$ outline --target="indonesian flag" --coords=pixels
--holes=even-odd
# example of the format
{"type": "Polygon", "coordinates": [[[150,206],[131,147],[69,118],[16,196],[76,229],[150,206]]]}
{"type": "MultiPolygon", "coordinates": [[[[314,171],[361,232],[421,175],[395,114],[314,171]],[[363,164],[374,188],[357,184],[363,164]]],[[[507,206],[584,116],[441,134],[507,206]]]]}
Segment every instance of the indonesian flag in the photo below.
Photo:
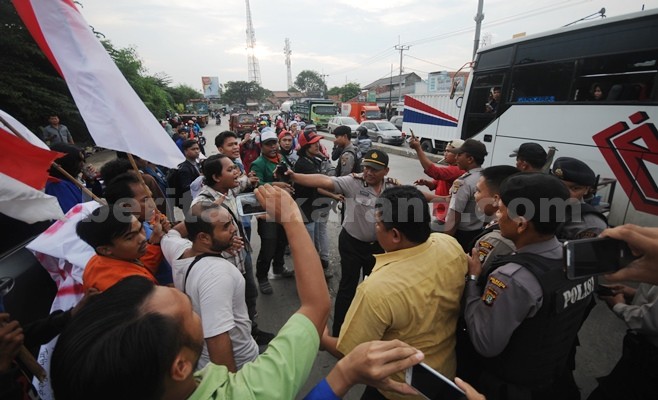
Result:
{"type": "Polygon", "coordinates": [[[34,39],[51,63],[64,79],[87,126],[97,145],[106,148],[131,153],[159,165],[174,167],[185,160],[182,153],[130,86],[78,10],[71,0],[12,0],[16,10],[34,39]]]}
{"type": "MultiPolygon", "coordinates": [[[[89,215],[101,205],[93,201],[79,204],[70,209],[64,219],[57,221],[39,236],[26,246],[36,257],[54,281],[57,287],[57,292],[51,307],[51,312],[58,310],[67,310],[75,306],[83,296],[82,277],[85,267],[89,260],[95,253],[94,249],[78,237],[75,230],[77,223],[89,215]]],[[[42,346],[39,353],[38,361],[46,371],[50,370],[50,359],[56,343],[57,337],[50,342],[42,346]]],[[[42,400],[53,400],[53,395],[49,380],[40,383],[35,377],[33,383],[42,400]]]]}
{"type": "Polygon", "coordinates": [[[3,155],[0,159],[0,213],[7,215],[30,224],[40,221],[58,219],[64,216],[56,198],[42,192],[48,177],[48,170],[53,161],[64,154],[49,150],[47,145],[11,116],[0,109],[0,116],[25,139],[15,136],[11,129],[0,122],[0,148],[5,149],[3,155]]]}

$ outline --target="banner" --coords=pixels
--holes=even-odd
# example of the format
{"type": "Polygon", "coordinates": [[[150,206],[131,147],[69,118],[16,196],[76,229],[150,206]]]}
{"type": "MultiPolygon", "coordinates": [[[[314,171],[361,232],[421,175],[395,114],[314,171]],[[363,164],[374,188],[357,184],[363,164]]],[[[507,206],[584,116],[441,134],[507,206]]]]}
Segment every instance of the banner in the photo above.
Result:
{"type": "Polygon", "coordinates": [[[202,77],[202,82],[204,97],[207,98],[219,98],[219,77],[202,77]]]}

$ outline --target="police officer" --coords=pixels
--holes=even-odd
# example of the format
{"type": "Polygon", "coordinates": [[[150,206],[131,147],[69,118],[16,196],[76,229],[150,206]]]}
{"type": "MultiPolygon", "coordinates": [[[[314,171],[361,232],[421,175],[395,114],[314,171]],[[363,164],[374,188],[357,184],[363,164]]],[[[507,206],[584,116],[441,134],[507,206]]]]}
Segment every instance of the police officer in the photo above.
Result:
{"type": "Polygon", "coordinates": [[[482,231],[485,216],[478,212],[474,196],[476,189],[476,185],[480,178],[481,166],[487,153],[485,145],[479,141],[472,139],[468,139],[458,148],[454,149],[457,166],[466,172],[453,182],[450,192],[451,198],[446,220],[444,232],[455,237],[466,253],[470,253],[469,245],[476,236],[482,231]]]}
{"type": "Polygon", "coordinates": [[[375,217],[376,200],[382,192],[388,188],[400,184],[395,180],[387,177],[389,159],[388,154],[380,150],[372,149],[362,159],[363,173],[336,177],[330,177],[319,174],[308,174],[288,173],[294,183],[300,185],[320,188],[345,196],[345,217],[342,223],[342,228],[338,240],[338,248],[341,259],[341,277],[336,297],[332,330],[332,336],[338,337],[346,314],[354,297],[361,275],[368,276],[376,263],[373,255],[385,252],[377,241],[375,217]]]}
{"type": "Polygon", "coordinates": [[[516,168],[523,172],[542,172],[542,169],[546,163],[547,158],[547,154],[543,147],[537,143],[532,142],[528,142],[520,145],[510,156],[516,158],[516,168]]]}
{"type": "Polygon", "coordinates": [[[570,192],[570,198],[577,200],[577,207],[572,209],[573,213],[569,216],[568,220],[559,226],[556,236],[561,240],[568,240],[597,237],[603,230],[607,228],[607,218],[593,206],[584,201],[585,197],[595,189],[597,179],[593,170],[586,164],[580,160],[569,157],[561,157],[555,160],[552,171],[552,174],[558,177],[564,184],[570,192]]]}
{"type": "Polygon", "coordinates": [[[562,246],[555,236],[562,210],[557,209],[569,199],[569,192],[557,178],[546,174],[528,173],[511,176],[501,184],[498,221],[502,235],[514,242],[518,251],[494,263],[482,289],[476,283],[481,272],[480,263],[470,263],[465,292],[465,317],[468,334],[475,350],[484,358],[478,363],[479,375],[475,387],[489,399],[564,399],[566,388],[560,384],[570,372],[568,362],[577,333],[585,317],[594,287],[594,277],[578,280],[567,280],[562,269],[562,246]],[[547,202],[552,203],[547,210],[547,202]]]}

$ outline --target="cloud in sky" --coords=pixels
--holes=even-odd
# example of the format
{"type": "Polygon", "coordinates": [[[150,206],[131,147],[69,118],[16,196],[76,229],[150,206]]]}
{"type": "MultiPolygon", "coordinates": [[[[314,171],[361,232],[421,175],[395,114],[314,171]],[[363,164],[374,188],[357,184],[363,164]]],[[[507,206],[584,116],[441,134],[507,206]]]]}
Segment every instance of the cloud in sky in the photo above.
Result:
{"type": "MultiPolygon", "coordinates": [[[[291,60],[293,80],[301,70],[310,69],[326,75],[328,87],[354,82],[364,85],[383,77],[398,73],[400,54],[393,48],[397,43],[411,44],[403,63],[406,72],[416,72],[425,79],[426,72],[458,68],[471,59],[477,3],[452,0],[433,2],[414,0],[336,0],[323,2],[306,0],[251,0],[250,4],[263,86],[271,90],[286,89],[286,70],[283,50],[285,37],[290,39],[292,50],[291,60]]],[[[201,76],[219,76],[221,82],[247,79],[246,34],[246,8],[243,0],[198,0],[194,2],[163,2],[159,0],[85,0],[79,8],[89,24],[119,47],[134,46],[150,73],[164,72],[171,76],[175,84],[182,83],[201,89],[201,76]]],[[[509,39],[516,32],[531,34],[557,28],[606,7],[608,17],[641,10],[643,3],[647,9],[658,7],[658,0],[628,0],[611,4],[603,0],[540,0],[531,2],[518,0],[485,0],[482,34],[491,34],[493,44],[509,39]]]]}

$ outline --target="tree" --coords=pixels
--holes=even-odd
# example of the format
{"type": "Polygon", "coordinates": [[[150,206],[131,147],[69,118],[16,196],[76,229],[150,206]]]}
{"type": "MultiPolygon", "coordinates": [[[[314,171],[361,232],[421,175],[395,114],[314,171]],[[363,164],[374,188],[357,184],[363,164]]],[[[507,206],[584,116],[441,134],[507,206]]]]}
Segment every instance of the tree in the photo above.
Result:
{"type": "Polygon", "coordinates": [[[167,89],[171,79],[166,74],[154,75],[148,75],[144,66],[135,49],[131,47],[118,49],[114,47],[110,41],[105,39],[101,41],[111,57],[128,82],[149,110],[153,113],[156,118],[160,119],[165,116],[166,111],[174,108],[174,101],[172,96],[167,89]]]}
{"type": "Polygon", "coordinates": [[[358,83],[350,82],[343,86],[340,90],[341,97],[341,101],[346,101],[358,95],[361,91],[360,87],[358,83]]]}
{"type": "Polygon", "coordinates": [[[62,122],[68,126],[77,143],[91,142],[91,138],[68,89],[66,84],[40,50],[25,27],[10,0],[0,0],[0,47],[2,51],[2,63],[0,63],[0,108],[13,116],[36,134],[40,134],[40,128],[46,125],[50,113],[58,114],[62,122]]]}
{"type": "Polygon", "coordinates": [[[335,96],[336,95],[340,95],[341,93],[341,87],[333,87],[327,91],[327,95],[335,96]]]}
{"type": "Polygon", "coordinates": [[[230,104],[241,104],[246,105],[249,99],[261,103],[269,97],[272,96],[272,92],[261,87],[258,83],[253,81],[249,82],[243,81],[228,81],[225,86],[225,90],[222,97],[223,102],[230,104]]]}
{"type": "Polygon", "coordinates": [[[199,98],[203,98],[203,94],[197,90],[187,85],[180,84],[175,87],[168,87],[167,89],[168,93],[172,96],[174,103],[179,104],[186,104],[190,99],[199,98]]]}
{"type": "Polygon", "coordinates": [[[326,93],[326,86],[320,74],[314,71],[308,70],[302,70],[297,76],[295,80],[295,86],[304,92],[321,91],[326,93]]]}

